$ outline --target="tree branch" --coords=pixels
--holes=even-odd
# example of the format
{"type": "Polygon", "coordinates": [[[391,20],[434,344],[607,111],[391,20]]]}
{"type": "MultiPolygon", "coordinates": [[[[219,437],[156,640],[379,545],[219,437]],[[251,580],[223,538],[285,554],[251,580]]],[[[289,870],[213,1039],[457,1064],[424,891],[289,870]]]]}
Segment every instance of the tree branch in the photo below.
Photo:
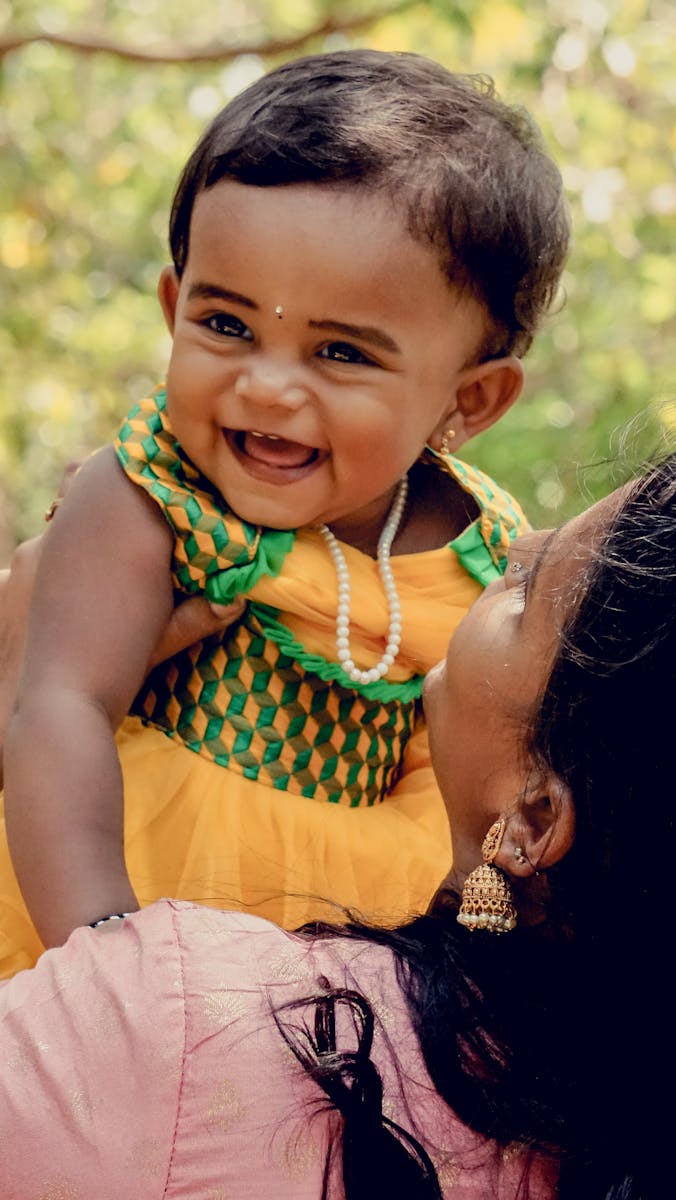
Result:
{"type": "Polygon", "coordinates": [[[330,16],[318,25],[301,34],[286,38],[261,40],[229,46],[214,45],[190,49],[173,46],[160,47],[150,50],[119,43],[96,34],[86,35],[63,35],[39,31],[32,33],[10,35],[0,40],[0,58],[40,41],[83,55],[108,54],[123,60],[153,65],[164,64],[177,64],[226,63],[242,55],[256,55],[263,57],[282,55],[302,48],[311,40],[334,33],[354,32],[383,18],[398,14],[413,5],[418,0],[397,0],[396,3],[356,16],[341,18],[330,16]]]}

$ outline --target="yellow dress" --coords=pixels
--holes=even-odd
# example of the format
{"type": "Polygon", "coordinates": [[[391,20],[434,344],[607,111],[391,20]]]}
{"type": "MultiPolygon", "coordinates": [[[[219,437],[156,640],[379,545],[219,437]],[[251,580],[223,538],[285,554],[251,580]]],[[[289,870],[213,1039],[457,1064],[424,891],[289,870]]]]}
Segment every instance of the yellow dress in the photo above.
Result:
{"type": "MultiPolygon", "coordinates": [[[[134,408],[121,428],[116,450],[126,472],[156,500],[175,531],[173,578],[177,593],[203,592],[222,603],[244,593],[249,601],[242,619],[223,633],[187,650],[154,670],[117,735],[125,792],[125,850],[131,881],[143,906],[163,896],[246,910],[292,929],[309,920],[344,920],[343,906],[374,922],[391,923],[423,910],[451,865],[451,846],[445,810],[433,776],[420,703],[423,675],[445,652],[450,635],[484,585],[503,571],[508,543],[527,526],[517,503],[482,473],[451,457],[430,468],[448,471],[476,501],[480,517],[446,548],[391,559],[402,610],[402,647],[387,680],[361,686],[349,680],[335,660],[336,576],[325,542],[317,530],[281,531],[255,529],[224,510],[220,497],[183,454],[170,429],[162,390],[134,408]]],[[[356,664],[365,669],[380,660],[388,627],[386,600],[375,560],[343,543],[351,584],[351,648],[356,664]]],[[[32,963],[42,948],[19,895],[7,853],[3,826],[0,835],[0,979],[32,963]]]]}

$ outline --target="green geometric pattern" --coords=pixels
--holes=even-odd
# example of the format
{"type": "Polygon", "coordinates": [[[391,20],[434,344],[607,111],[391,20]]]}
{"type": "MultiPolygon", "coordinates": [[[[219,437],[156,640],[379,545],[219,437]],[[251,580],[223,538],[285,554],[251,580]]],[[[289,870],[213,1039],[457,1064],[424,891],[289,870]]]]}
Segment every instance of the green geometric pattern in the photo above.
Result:
{"type": "Polygon", "coordinates": [[[507,555],[511,542],[517,537],[529,530],[530,526],[521,507],[512,495],[504,490],[482,471],[455,457],[438,455],[438,461],[479,505],[480,513],[478,520],[481,539],[500,574],[504,574],[507,564],[507,555]]]}
{"type": "Polygon", "coordinates": [[[133,712],[171,737],[178,737],[189,749],[249,778],[292,793],[356,807],[381,802],[394,785],[417,715],[417,701],[368,701],[364,696],[310,674],[265,636],[257,619],[248,609],[240,623],[226,632],[187,650],[154,670],[134,703],[133,712]]]}

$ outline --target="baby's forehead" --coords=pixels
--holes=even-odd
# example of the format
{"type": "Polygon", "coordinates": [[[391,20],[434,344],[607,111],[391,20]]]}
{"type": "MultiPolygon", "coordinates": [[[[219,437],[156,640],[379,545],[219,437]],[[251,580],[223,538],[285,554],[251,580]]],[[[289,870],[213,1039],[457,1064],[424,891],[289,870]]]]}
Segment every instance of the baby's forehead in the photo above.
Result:
{"type": "MultiPolygon", "coordinates": [[[[473,299],[475,289],[460,279],[460,263],[448,269],[448,249],[412,221],[408,206],[403,198],[394,197],[386,189],[370,187],[358,181],[349,185],[308,182],[255,186],[227,176],[196,193],[190,217],[190,234],[207,242],[227,236],[235,252],[239,238],[267,235],[272,226],[300,233],[309,252],[342,240],[346,245],[351,241],[354,257],[345,263],[346,268],[358,274],[360,266],[359,247],[367,257],[375,251],[381,260],[390,260],[393,277],[403,254],[415,257],[443,282],[447,290],[459,298],[473,299]]],[[[282,244],[269,264],[272,270],[285,251],[282,244]]]]}
{"type": "MultiPolygon", "coordinates": [[[[481,294],[460,263],[448,265],[449,255],[425,231],[411,222],[405,202],[382,189],[374,189],[360,183],[332,185],[311,182],[260,187],[225,177],[197,194],[192,213],[186,265],[187,275],[208,273],[213,282],[219,269],[227,276],[226,287],[252,297],[276,276],[288,304],[289,288],[301,296],[321,272],[327,304],[336,312],[345,306],[333,304],[332,289],[340,288],[342,298],[350,297],[350,307],[358,310],[367,295],[373,298],[377,291],[391,313],[406,303],[410,321],[422,313],[429,313],[429,357],[447,350],[433,335],[456,338],[458,321],[469,335],[465,365],[469,366],[500,355],[492,352],[501,338],[481,294]],[[438,318],[443,315],[444,329],[436,330],[438,318]],[[295,272],[288,260],[295,256],[295,272]],[[260,255],[267,244],[269,256],[260,255]]],[[[313,301],[312,318],[325,316],[313,301]]],[[[273,304],[285,302],[278,294],[273,304]]]]}
{"type": "Polygon", "coordinates": [[[358,180],[352,183],[326,183],[311,181],[287,184],[253,185],[225,175],[208,187],[203,187],[196,193],[190,215],[190,232],[220,233],[227,232],[235,243],[238,235],[250,235],[262,222],[266,228],[273,222],[286,223],[304,232],[309,248],[319,228],[328,243],[351,231],[356,241],[362,237],[366,245],[377,243],[380,254],[397,261],[403,241],[423,248],[445,276],[443,254],[433,240],[412,225],[408,207],[402,199],[394,198],[385,188],[373,188],[358,180]]]}
{"type": "MultiPolygon", "coordinates": [[[[253,223],[257,215],[257,197],[261,197],[286,215],[290,207],[284,202],[288,196],[296,202],[296,223],[302,227],[323,223],[330,232],[342,219],[348,219],[354,226],[365,225],[378,240],[380,251],[396,260],[400,254],[401,240],[409,240],[425,250],[444,278],[450,291],[463,298],[474,294],[474,289],[460,278],[462,269],[459,262],[453,265],[445,238],[416,222],[413,217],[409,200],[402,190],[395,195],[389,187],[375,187],[367,181],[360,180],[335,182],[309,181],[286,184],[277,183],[262,185],[246,183],[233,176],[226,175],[196,191],[191,209],[189,227],[192,234],[196,225],[213,220],[213,213],[221,198],[247,193],[252,201],[251,209],[244,213],[240,228],[245,229],[253,223]]],[[[239,228],[233,225],[230,231],[235,238],[239,228]]]]}

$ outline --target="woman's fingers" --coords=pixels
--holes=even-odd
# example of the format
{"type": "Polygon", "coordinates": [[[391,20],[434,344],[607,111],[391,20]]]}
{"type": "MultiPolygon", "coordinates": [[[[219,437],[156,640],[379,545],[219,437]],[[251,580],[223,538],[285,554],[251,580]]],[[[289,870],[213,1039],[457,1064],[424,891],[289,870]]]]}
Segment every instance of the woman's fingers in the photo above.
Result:
{"type": "Polygon", "coordinates": [[[244,610],[246,601],[241,597],[237,597],[230,605],[212,605],[205,598],[196,596],[189,598],[176,607],[164,632],[161,636],[150,658],[149,669],[180,651],[209,636],[222,630],[239,618],[244,610]]]}

